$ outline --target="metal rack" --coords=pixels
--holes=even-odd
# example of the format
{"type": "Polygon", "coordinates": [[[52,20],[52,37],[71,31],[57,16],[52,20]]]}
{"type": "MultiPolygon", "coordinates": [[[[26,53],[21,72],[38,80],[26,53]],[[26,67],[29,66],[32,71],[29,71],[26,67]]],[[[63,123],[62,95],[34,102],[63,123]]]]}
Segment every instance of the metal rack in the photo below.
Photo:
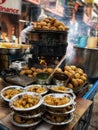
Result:
{"type": "MultiPolygon", "coordinates": [[[[92,115],[93,105],[94,105],[92,102],[92,104],[83,116],[73,130],[87,130],[90,123],[90,120],[92,115]]],[[[93,84],[95,85],[91,85],[89,90],[87,91],[83,97],[85,99],[92,100],[93,102],[94,97],[98,91],[98,80],[93,84]]]]}

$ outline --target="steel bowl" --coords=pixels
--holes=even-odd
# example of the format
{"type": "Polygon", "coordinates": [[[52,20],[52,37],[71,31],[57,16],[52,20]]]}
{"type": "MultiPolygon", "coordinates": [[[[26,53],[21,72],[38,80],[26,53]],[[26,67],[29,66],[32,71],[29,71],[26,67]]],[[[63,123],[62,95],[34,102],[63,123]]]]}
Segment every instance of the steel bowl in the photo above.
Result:
{"type": "Polygon", "coordinates": [[[47,80],[50,74],[46,72],[41,72],[36,75],[36,79],[38,84],[43,84],[41,85],[47,84],[50,82],[48,81],[47,80]]]}
{"type": "MultiPolygon", "coordinates": [[[[22,123],[16,122],[14,117],[15,115],[15,113],[13,111],[10,115],[10,120],[13,125],[20,127],[25,127],[23,128],[31,127],[35,126],[40,123],[42,119],[39,117],[37,117],[33,120],[35,120],[33,123],[33,121],[30,123],[27,122],[29,122],[34,119],[30,118],[32,119],[28,118],[25,118],[21,117],[22,121],[24,119],[27,123],[22,123]]],[[[18,113],[17,116],[19,117],[18,113]]]]}
{"type": "Polygon", "coordinates": [[[57,85],[62,85],[67,86],[67,84],[69,80],[69,77],[65,74],[60,72],[56,73],[58,72],[54,73],[53,78],[54,83],[57,85]]]}
{"type": "MultiPolygon", "coordinates": [[[[25,92],[18,94],[12,98],[10,102],[9,103],[10,108],[11,108],[16,111],[27,111],[35,109],[42,105],[43,102],[42,97],[42,96],[36,93],[32,92],[25,92]],[[23,108],[14,106],[14,104],[13,103],[18,100],[23,99],[21,98],[25,95],[30,96],[32,96],[33,100],[35,96],[36,97],[40,100],[39,101],[36,105],[31,105],[33,106],[23,108]]],[[[26,98],[25,100],[27,100],[26,98]]]]}
{"type": "Polygon", "coordinates": [[[74,103],[74,99],[70,94],[60,93],[52,93],[45,95],[43,98],[43,105],[47,107],[54,108],[63,108],[70,105],[74,103]],[[46,97],[48,97],[49,96],[56,98],[54,99],[66,97],[69,98],[69,102],[59,105],[55,104],[56,105],[52,104],[54,105],[50,104],[50,101],[49,103],[45,102],[46,97]]]}
{"type": "Polygon", "coordinates": [[[20,90],[20,92],[18,94],[19,94],[23,92],[24,92],[24,88],[22,86],[14,85],[10,85],[12,86],[8,86],[2,89],[1,92],[1,96],[4,101],[8,103],[9,103],[14,96],[17,95],[17,93],[14,93],[15,90],[20,90]],[[5,96],[4,93],[8,91],[10,91],[8,94],[8,95],[5,96]],[[8,96],[13,96],[11,98],[7,98],[8,96]],[[11,91],[9,90],[12,90],[14,92],[12,93],[11,91]],[[13,94],[13,95],[12,95],[12,94],[13,94]]]}

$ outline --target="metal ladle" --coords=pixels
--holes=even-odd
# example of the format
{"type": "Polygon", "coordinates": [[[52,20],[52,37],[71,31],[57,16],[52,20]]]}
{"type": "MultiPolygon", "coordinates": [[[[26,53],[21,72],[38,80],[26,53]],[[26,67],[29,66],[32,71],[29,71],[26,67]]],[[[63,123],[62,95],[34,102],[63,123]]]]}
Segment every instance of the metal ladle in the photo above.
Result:
{"type": "Polygon", "coordinates": [[[66,54],[65,54],[57,65],[54,69],[52,73],[50,75],[46,81],[47,85],[53,76],[58,67],[60,66],[65,59],[66,58],[66,54]]]}

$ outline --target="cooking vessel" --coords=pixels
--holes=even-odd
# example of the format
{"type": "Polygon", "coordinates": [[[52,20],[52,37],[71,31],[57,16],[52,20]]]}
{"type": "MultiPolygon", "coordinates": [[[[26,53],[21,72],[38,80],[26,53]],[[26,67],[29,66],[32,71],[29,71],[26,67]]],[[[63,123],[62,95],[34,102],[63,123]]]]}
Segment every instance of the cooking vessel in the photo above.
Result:
{"type": "Polygon", "coordinates": [[[47,83],[47,80],[50,74],[46,72],[41,72],[37,74],[36,77],[37,83],[44,85],[45,84],[49,84],[50,83],[49,79],[47,83]]]}
{"type": "Polygon", "coordinates": [[[66,86],[69,80],[69,77],[63,73],[61,72],[55,72],[53,76],[53,80],[56,85],[62,85],[66,86]]]}
{"type": "Polygon", "coordinates": [[[6,55],[9,54],[13,55],[16,54],[24,54],[25,53],[25,49],[18,49],[14,48],[10,49],[4,48],[0,48],[0,54],[6,55]]]}
{"type": "Polygon", "coordinates": [[[73,54],[75,54],[71,57],[72,56],[69,57],[70,64],[76,65],[78,67],[82,68],[88,76],[88,80],[89,78],[91,82],[95,80],[95,82],[98,78],[98,48],[92,49],[86,48],[82,48],[75,46],[73,48],[73,54]],[[71,58],[71,61],[70,59],[71,58]]]}

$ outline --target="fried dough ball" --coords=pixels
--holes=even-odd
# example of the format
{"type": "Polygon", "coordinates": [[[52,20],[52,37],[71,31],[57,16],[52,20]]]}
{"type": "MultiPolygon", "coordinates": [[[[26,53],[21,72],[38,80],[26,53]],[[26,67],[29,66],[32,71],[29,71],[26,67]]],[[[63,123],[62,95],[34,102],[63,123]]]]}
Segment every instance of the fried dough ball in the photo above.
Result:
{"type": "Polygon", "coordinates": [[[85,82],[86,81],[86,77],[85,76],[81,76],[81,79],[85,82]]]}
{"type": "Polygon", "coordinates": [[[24,71],[25,70],[30,68],[27,66],[23,66],[24,71]]]}
{"type": "Polygon", "coordinates": [[[25,69],[25,74],[32,74],[32,70],[28,70],[30,69],[26,70],[25,69]]]}
{"type": "Polygon", "coordinates": [[[73,65],[69,66],[71,67],[71,69],[75,71],[77,68],[77,67],[73,65]]]}
{"type": "Polygon", "coordinates": [[[42,93],[46,91],[46,88],[44,87],[34,86],[27,89],[27,90],[31,92],[42,93]]]}
{"type": "Polygon", "coordinates": [[[31,69],[33,72],[37,69],[35,67],[31,67],[31,69]]]}
{"type": "Polygon", "coordinates": [[[77,68],[77,73],[78,71],[81,75],[82,72],[83,75],[84,71],[80,68],[77,68]]]}
{"type": "Polygon", "coordinates": [[[64,68],[64,70],[70,71],[69,70],[71,69],[69,65],[68,67],[67,64],[64,68]]]}
{"type": "Polygon", "coordinates": [[[86,77],[87,80],[87,74],[83,73],[83,76],[86,77]]]}
{"type": "Polygon", "coordinates": [[[68,77],[72,77],[73,74],[70,72],[66,70],[64,72],[68,77]]]}
{"type": "Polygon", "coordinates": [[[74,70],[70,70],[70,73],[74,76],[76,72],[74,70]]]}
{"type": "Polygon", "coordinates": [[[52,27],[51,26],[51,23],[47,23],[48,28],[52,27]]]}
{"type": "Polygon", "coordinates": [[[38,69],[40,68],[36,69],[37,74],[38,73],[42,72],[42,69],[38,69]]]}
{"type": "Polygon", "coordinates": [[[77,79],[78,78],[80,78],[80,74],[78,73],[77,73],[73,76],[77,79]]]}
{"type": "Polygon", "coordinates": [[[37,25],[33,27],[35,28],[33,29],[41,29],[41,25],[37,25]]]}
{"type": "Polygon", "coordinates": [[[44,19],[43,22],[49,23],[51,19],[48,17],[44,19]]]}
{"type": "Polygon", "coordinates": [[[55,27],[50,27],[50,30],[57,30],[57,28],[55,27]]]}
{"type": "Polygon", "coordinates": [[[68,83],[67,87],[73,89],[74,87],[72,83],[68,83]]]}
{"type": "Polygon", "coordinates": [[[49,27],[47,26],[43,26],[42,29],[45,30],[49,30],[49,27]]]}
{"type": "Polygon", "coordinates": [[[34,76],[30,74],[27,76],[31,78],[34,76]]]}
{"type": "Polygon", "coordinates": [[[41,21],[40,24],[42,26],[47,26],[47,23],[43,21],[41,21]]]}
{"type": "Polygon", "coordinates": [[[62,69],[61,68],[57,68],[56,71],[57,72],[62,72],[62,69]]]}
{"type": "Polygon", "coordinates": [[[37,96],[25,95],[27,94],[23,95],[18,99],[17,98],[14,102],[13,100],[13,105],[17,108],[28,108],[36,105],[37,103],[38,105],[39,100],[37,96]]]}
{"type": "Polygon", "coordinates": [[[22,92],[22,90],[20,89],[16,89],[8,88],[10,89],[5,90],[3,94],[4,97],[8,99],[10,99],[14,96],[22,92]]]}
{"type": "Polygon", "coordinates": [[[38,29],[47,30],[68,30],[68,27],[65,26],[64,23],[61,22],[56,19],[57,18],[53,18],[47,17],[49,18],[46,18],[43,20],[39,22],[38,21],[34,27],[34,29],[38,29]]]}
{"type": "Polygon", "coordinates": [[[74,86],[74,87],[78,87],[78,83],[77,79],[73,78],[72,77],[71,81],[74,86]]]}
{"type": "Polygon", "coordinates": [[[83,82],[84,84],[87,79],[87,74],[85,74],[83,70],[81,68],[77,68],[77,67],[73,65],[69,66],[67,64],[64,68],[64,73],[68,76],[70,77],[71,81],[70,83],[74,86],[72,87],[77,87],[83,85],[83,82]]]}
{"type": "Polygon", "coordinates": [[[26,74],[25,73],[25,70],[21,70],[19,74],[22,75],[26,74]]]}
{"type": "Polygon", "coordinates": [[[54,86],[50,89],[57,91],[67,91],[66,87],[64,86],[54,86]]]}
{"type": "Polygon", "coordinates": [[[84,81],[81,79],[77,79],[79,86],[83,85],[84,81]]]}
{"type": "Polygon", "coordinates": [[[51,25],[54,25],[57,20],[56,18],[52,18],[51,21],[51,25]]]}
{"type": "Polygon", "coordinates": [[[66,29],[63,27],[65,26],[60,25],[59,27],[58,25],[58,30],[62,30],[61,31],[66,29]]]}
{"type": "Polygon", "coordinates": [[[55,21],[54,26],[57,27],[58,27],[60,23],[57,21],[55,21]]]}
{"type": "Polygon", "coordinates": [[[34,78],[37,74],[37,72],[34,72],[33,74],[34,78]]]}
{"type": "Polygon", "coordinates": [[[53,71],[53,68],[47,68],[47,72],[50,73],[54,72],[53,71]]]}
{"type": "Polygon", "coordinates": [[[56,97],[58,98],[51,96],[53,95],[48,95],[44,98],[44,102],[51,105],[55,105],[55,106],[67,104],[70,100],[68,97],[56,97]]]}

